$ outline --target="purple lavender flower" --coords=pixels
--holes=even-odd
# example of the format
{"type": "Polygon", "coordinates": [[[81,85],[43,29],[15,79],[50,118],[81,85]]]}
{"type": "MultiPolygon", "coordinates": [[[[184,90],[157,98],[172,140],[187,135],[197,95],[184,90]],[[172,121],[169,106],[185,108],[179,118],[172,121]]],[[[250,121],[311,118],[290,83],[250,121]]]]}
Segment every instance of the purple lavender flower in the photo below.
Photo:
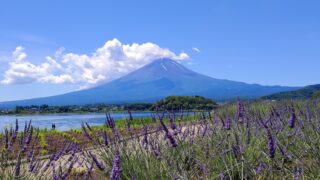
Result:
{"type": "Polygon", "coordinates": [[[90,125],[86,122],[85,124],[87,128],[91,131],[93,131],[90,125]]]}
{"type": "Polygon", "coordinates": [[[261,174],[263,170],[267,169],[268,167],[268,165],[262,162],[259,162],[259,166],[256,168],[256,172],[257,174],[261,174]]]}
{"type": "Polygon", "coordinates": [[[31,127],[32,120],[31,119],[28,123],[27,128],[27,132],[29,132],[31,127]]]}
{"type": "Polygon", "coordinates": [[[29,131],[30,131],[28,138],[27,136],[27,139],[25,143],[28,145],[29,145],[32,139],[33,133],[33,128],[32,125],[29,131]]]}
{"type": "Polygon", "coordinates": [[[16,125],[15,130],[15,132],[18,132],[19,128],[19,126],[18,119],[16,119],[15,127],[16,125]]]}
{"type": "Polygon", "coordinates": [[[163,118],[160,118],[160,122],[162,126],[164,131],[165,131],[166,135],[166,136],[169,140],[172,146],[172,147],[176,147],[177,145],[177,144],[172,134],[171,134],[163,121],[163,118]]]}
{"type": "Polygon", "coordinates": [[[269,129],[267,133],[268,137],[268,146],[269,156],[270,158],[274,158],[275,157],[276,147],[276,141],[274,137],[272,135],[269,129]]]}
{"type": "Polygon", "coordinates": [[[58,161],[61,156],[62,156],[63,152],[63,150],[62,150],[58,151],[58,152],[54,154],[54,158],[53,159],[54,161],[58,161]]]}
{"type": "Polygon", "coordinates": [[[29,167],[29,172],[34,172],[35,171],[36,163],[35,164],[32,160],[29,164],[28,169],[29,167]]]}
{"type": "Polygon", "coordinates": [[[157,149],[151,142],[150,145],[151,143],[151,148],[155,156],[159,159],[160,159],[160,153],[159,149],[157,149]]]}
{"type": "Polygon", "coordinates": [[[190,131],[190,127],[188,126],[185,131],[184,131],[182,135],[182,139],[185,140],[187,137],[190,131]]]}
{"type": "Polygon", "coordinates": [[[173,147],[177,147],[177,144],[175,140],[173,135],[169,132],[168,133],[167,131],[166,136],[169,140],[172,146],[173,147]]]}
{"type": "Polygon", "coordinates": [[[285,148],[279,145],[277,145],[279,148],[282,155],[284,156],[285,160],[290,159],[290,155],[286,150],[285,148]]]}
{"type": "Polygon", "coordinates": [[[63,176],[60,178],[64,180],[65,179],[66,179],[71,172],[73,167],[74,167],[75,162],[77,162],[78,158],[77,156],[74,161],[71,162],[67,170],[63,175],[63,176]]]}
{"type": "Polygon", "coordinates": [[[27,160],[29,163],[29,172],[34,172],[36,164],[34,161],[34,149],[35,149],[33,144],[32,150],[29,152],[28,158],[27,156],[27,160]]]}
{"type": "Polygon", "coordinates": [[[105,146],[108,146],[109,144],[108,140],[107,133],[105,130],[103,133],[103,138],[105,146]]]}
{"type": "Polygon", "coordinates": [[[148,141],[148,126],[145,125],[143,128],[143,134],[144,134],[142,143],[147,149],[148,141]]]}
{"type": "Polygon", "coordinates": [[[242,103],[241,102],[239,96],[237,99],[237,118],[240,123],[242,123],[244,121],[246,114],[245,109],[242,103]]]}
{"type": "MultiPolygon", "coordinates": [[[[44,165],[43,172],[46,172],[50,166],[51,164],[51,162],[53,162],[55,158],[55,154],[52,154],[49,159],[45,166],[44,165]]],[[[52,169],[55,170],[55,168],[52,169]]]]}
{"type": "Polygon", "coordinates": [[[221,172],[219,175],[219,179],[221,180],[225,180],[226,178],[225,174],[223,173],[225,172],[221,172]]]}
{"type": "Polygon", "coordinates": [[[177,133],[180,134],[182,131],[183,125],[180,124],[177,129],[177,133]]]}
{"type": "Polygon", "coordinates": [[[295,111],[293,107],[290,108],[291,115],[289,121],[288,120],[289,126],[290,128],[294,128],[295,126],[296,116],[295,111]]]}
{"type": "Polygon", "coordinates": [[[28,155],[27,160],[29,162],[31,162],[32,159],[34,154],[34,145],[33,145],[31,150],[28,155]]]}
{"type": "Polygon", "coordinates": [[[173,130],[177,129],[176,128],[176,126],[174,122],[175,117],[174,113],[172,118],[172,116],[169,116],[170,122],[170,128],[173,130]]]}
{"type": "Polygon", "coordinates": [[[203,138],[206,134],[208,129],[208,125],[206,123],[205,126],[202,130],[201,137],[203,138]]]}
{"type": "Polygon", "coordinates": [[[7,128],[5,128],[5,148],[8,149],[9,143],[9,133],[7,128]]]}
{"type": "Polygon", "coordinates": [[[15,168],[15,176],[16,178],[20,176],[21,161],[21,156],[19,153],[18,158],[15,168]]]}
{"type": "Polygon", "coordinates": [[[89,153],[90,155],[98,168],[102,171],[106,168],[105,167],[102,162],[101,164],[98,159],[97,159],[95,155],[90,152],[89,153]]]}
{"type": "Polygon", "coordinates": [[[121,165],[120,167],[121,160],[120,153],[117,151],[114,158],[112,168],[111,177],[110,175],[110,180],[120,180],[121,170],[121,165]]]}
{"type": "Polygon", "coordinates": [[[82,125],[81,124],[83,132],[86,137],[91,140],[92,140],[92,139],[85,126],[83,122],[82,125]]]}
{"type": "Polygon", "coordinates": [[[56,173],[55,163],[52,163],[52,173],[53,175],[52,176],[53,180],[59,180],[59,178],[57,174],[56,173]]]}
{"type": "Polygon", "coordinates": [[[17,133],[18,132],[14,131],[11,138],[11,143],[14,143],[17,137],[17,133]]]}
{"type": "Polygon", "coordinates": [[[231,125],[232,123],[231,119],[229,115],[227,115],[226,121],[224,126],[225,130],[230,130],[231,129],[231,125]]]}
{"type": "Polygon", "coordinates": [[[300,180],[302,175],[303,175],[303,173],[302,168],[296,167],[294,169],[294,180],[300,180]]]}
{"type": "Polygon", "coordinates": [[[109,128],[114,129],[115,127],[115,123],[113,119],[110,114],[106,114],[106,120],[107,118],[106,123],[106,124],[109,128]]]}
{"type": "Polygon", "coordinates": [[[94,162],[92,161],[89,167],[85,164],[87,168],[87,171],[85,175],[86,179],[90,179],[89,178],[93,170],[94,166],[94,162]]]}

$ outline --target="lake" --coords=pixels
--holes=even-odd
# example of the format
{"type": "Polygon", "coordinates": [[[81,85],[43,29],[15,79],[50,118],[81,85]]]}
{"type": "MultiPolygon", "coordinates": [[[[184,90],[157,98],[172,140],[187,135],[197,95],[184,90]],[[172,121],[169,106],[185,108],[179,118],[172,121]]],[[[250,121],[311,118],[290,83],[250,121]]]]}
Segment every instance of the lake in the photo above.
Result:
{"type": "MultiPolygon", "coordinates": [[[[92,126],[105,124],[106,117],[104,113],[94,113],[92,114],[63,114],[41,115],[37,115],[15,116],[0,116],[0,132],[3,132],[5,127],[11,127],[9,126],[15,127],[15,123],[17,118],[19,121],[19,128],[21,131],[24,127],[26,121],[32,120],[32,124],[34,127],[38,127],[42,129],[46,128],[51,129],[53,124],[55,124],[57,130],[66,131],[72,129],[77,129],[81,128],[81,122],[88,122],[92,126]]],[[[116,120],[128,118],[128,113],[124,112],[111,113],[111,116],[116,120]]],[[[150,112],[133,112],[132,114],[134,118],[149,117],[153,114],[150,112]]]]}

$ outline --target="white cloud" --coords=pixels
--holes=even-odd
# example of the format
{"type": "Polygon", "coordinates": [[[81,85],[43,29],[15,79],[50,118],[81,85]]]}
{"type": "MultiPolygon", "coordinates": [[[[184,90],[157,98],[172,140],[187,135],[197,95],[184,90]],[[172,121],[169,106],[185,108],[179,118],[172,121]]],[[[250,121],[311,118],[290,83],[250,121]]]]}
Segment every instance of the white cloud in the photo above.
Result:
{"type": "Polygon", "coordinates": [[[159,58],[170,58],[177,61],[189,59],[189,56],[185,53],[176,54],[168,49],[162,48],[155,44],[150,42],[141,44],[134,43],[132,44],[122,44],[118,39],[114,39],[107,42],[90,55],[85,54],[67,53],[64,54],[65,49],[62,47],[56,52],[54,57],[47,56],[44,62],[38,65],[33,64],[26,60],[27,56],[23,47],[18,46],[13,53],[11,62],[9,64],[9,69],[4,74],[4,79],[0,82],[4,84],[23,83],[30,83],[35,82],[59,84],[64,83],[80,84],[82,90],[85,87],[102,82],[109,81],[122,76],[147,64],[159,58]]]}
{"type": "Polygon", "coordinates": [[[198,53],[201,51],[197,48],[195,47],[193,48],[192,49],[192,50],[198,53]]]}
{"type": "Polygon", "coordinates": [[[12,62],[11,60],[9,64],[9,68],[4,74],[4,78],[1,82],[1,83],[6,84],[14,84],[31,83],[36,81],[43,82],[50,82],[55,83],[60,76],[55,76],[50,78],[50,76],[53,76],[53,72],[59,69],[61,69],[61,65],[59,64],[54,60],[49,57],[47,57],[47,61],[39,65],[35,65],[27,61],[26,62],[27,55],[24,51],[24,47],[18,46],[12,54],[12,62]]]}

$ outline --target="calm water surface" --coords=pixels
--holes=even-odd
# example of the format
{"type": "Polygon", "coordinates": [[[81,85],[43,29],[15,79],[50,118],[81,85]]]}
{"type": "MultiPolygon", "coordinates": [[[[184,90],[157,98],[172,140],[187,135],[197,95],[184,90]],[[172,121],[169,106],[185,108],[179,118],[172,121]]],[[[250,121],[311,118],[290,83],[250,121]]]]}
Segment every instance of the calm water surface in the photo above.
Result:
{"type": "MultiPolygon", "coordinates": [[[[63,114],[41,115],[37,115],[15,116],[0,116],[0,132],[2,132],[5,127],[11,127],[9,126],[15,127],[15,122],[17,118],[19,121],[19,126],[20,130],[24,128],[25,121],[32,120],[32,124],[34,127],[38,127],[42,129],[46,128],[51,129],[53,124],[55,124],[57,129],[61,131],[66,131],[72,129],[76,129],[81,128],[81,122],[88,122],[91,126],[97,125],[101,125],[105,123],[105,114],[97,114],[63,114]]],[[[113,113],[111,114],[115,121],[120,119],[128,118],[128,113],[123,112],[119,113],[113,113]]],[[[148,112],[133,112],[133,117],[137,118],[146,117],[150,117],[152,113],[148,112]]]]}

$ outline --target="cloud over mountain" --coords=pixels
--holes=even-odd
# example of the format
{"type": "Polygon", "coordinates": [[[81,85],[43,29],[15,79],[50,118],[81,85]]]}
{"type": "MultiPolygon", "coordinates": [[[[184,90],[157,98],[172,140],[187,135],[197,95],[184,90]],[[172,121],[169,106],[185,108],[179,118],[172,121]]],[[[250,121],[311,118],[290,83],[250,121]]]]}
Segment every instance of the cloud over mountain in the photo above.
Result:
{"type": "Polygon", "coordinates": [[[1,81],[2,84],[11,84],[32,83],[34,82],[60,84],[65,83],[80,84],[82,87],[112,80],[131,72],[159,58],[168,58],[179,61],[187,59],[190,57],[185,53],[177,54],[166,48],[162,48],[156,44],[149,42],[141,44],[134,43],[132,44],[122,44],[117,38],[106,42],[103,46],[99,48],[91,54],[64,53],[64,48],[60,48],[53,57],[49,56],[46,57],[44,62],[37,64],[32,63],[27,60],[27,54],[22,46],[18,46],[12,55],[12,59],[9,63],[9,68],[4,73],[3,78],[1,81]]]}

